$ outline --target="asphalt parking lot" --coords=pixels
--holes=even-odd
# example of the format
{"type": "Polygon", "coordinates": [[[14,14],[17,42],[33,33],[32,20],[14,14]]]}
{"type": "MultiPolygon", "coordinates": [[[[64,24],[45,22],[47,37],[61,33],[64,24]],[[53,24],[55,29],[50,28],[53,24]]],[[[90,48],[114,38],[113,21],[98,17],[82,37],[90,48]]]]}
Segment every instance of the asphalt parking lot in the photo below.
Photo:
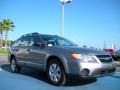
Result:
{"type": "Polygon", "coordinates": [[[9,67],[6,56],[0,56],[0,90],[49,90],[47,89],[54,90],[59,90],[63,89],[64,90],[68,89],[73,90],[107,90],[105,89],[110,90],[120,90],[120,71],[119,73],[120,68],[118,64],[118,66],[115,74],[111,76],[100,77],[100,78],[81,81],[82,80],[75,81],[75,82],[73,81],[64,86],[54,86],[50,84],[49,83],[49,82],[46,77],[45,73],[36,71],[34,70],[30,70],[23,68],[19,74],[15,74],[11,73],[9,67]]]}

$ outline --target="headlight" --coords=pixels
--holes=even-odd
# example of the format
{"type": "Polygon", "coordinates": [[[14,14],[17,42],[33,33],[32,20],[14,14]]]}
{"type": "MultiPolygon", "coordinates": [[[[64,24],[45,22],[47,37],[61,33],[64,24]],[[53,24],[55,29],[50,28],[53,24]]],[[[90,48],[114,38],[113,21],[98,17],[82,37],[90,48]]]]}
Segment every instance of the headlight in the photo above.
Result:
{"type": "Polygon", "coordinates": [[[84,62],[96,62],[96,58],[95,60],[94,56],[90,55],[82,54],[72,53],[71,56],[73,59],[78,59],[84,62]]]}

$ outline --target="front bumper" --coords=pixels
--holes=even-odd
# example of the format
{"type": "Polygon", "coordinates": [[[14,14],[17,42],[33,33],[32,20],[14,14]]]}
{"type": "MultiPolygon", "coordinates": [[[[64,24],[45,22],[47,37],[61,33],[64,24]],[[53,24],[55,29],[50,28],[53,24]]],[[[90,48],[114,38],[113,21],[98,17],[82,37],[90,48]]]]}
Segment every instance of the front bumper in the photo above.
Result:
{"type": "Polygon", "coordinates": [[[114,62],[108,63],[88,63],[78,62],[74,62],[73,64],[73,61],[70,65],[69,70],[70,77],[71,75],[75,76],[79,76],[81,78],[90,78],[103,76],[107,75],[111,75],[114,74],[116,68],[116,64],[114,62]]]}

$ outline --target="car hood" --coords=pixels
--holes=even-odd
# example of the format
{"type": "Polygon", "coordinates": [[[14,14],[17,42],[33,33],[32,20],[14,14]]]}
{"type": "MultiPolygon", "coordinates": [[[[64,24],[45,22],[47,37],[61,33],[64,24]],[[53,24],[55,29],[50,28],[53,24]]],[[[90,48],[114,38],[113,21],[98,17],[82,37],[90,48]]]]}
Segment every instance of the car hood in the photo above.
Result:
{"type": "Polygon", "coordinates": [[[68,51],[81,54],[85,54],[98,55],[109,55],[107,53],[101,50],[93,49],[88,48],[84,48],[77,46],[62,46],[61,49],[64,49],[68,51]]]}

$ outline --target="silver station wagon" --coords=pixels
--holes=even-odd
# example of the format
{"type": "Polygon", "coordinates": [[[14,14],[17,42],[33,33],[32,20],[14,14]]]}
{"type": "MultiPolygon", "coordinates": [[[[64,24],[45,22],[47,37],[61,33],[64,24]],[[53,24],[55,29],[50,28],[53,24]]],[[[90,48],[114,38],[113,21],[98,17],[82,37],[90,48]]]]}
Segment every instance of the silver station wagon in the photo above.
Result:
{"type": "Polygon", "coordinates": [[[10,49],[10,54],[9,59],[11,70],[14,74],[15,73],[19,72],[22,67],[32,68],[41,70],[42,71],[46,72],[48,78],[52,84],[57,85],[64,85],[68,79],[69,78],[75,77],[79,78],[86,78],[84,79],[91,78],[101,76],[110,75],[114,73],[115,71],[116,66],[115,63],[110,55],[103,51],[85,48],[82,48],[78,46],[69,40],[59,36],[55,35],[50,35],[35,33],[29,33],[31,34],[27,34],[20,37],[10,49]]]}

